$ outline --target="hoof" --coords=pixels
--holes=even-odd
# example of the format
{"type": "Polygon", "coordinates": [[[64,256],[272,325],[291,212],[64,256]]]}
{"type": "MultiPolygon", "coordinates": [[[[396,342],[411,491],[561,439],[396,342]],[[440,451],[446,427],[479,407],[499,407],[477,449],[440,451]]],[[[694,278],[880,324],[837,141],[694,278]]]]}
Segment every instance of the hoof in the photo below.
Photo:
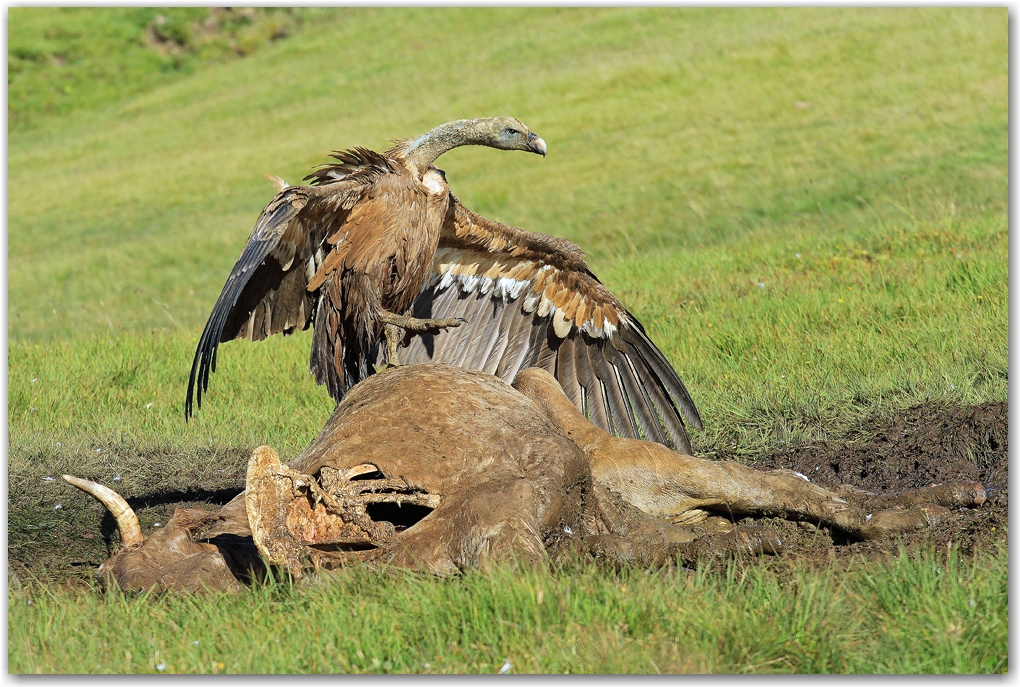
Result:
{"type": "Polygon", "coordinates": [[[713,559],[727,558],[739,555],[748,555],[753,556],[779,553],[783,548],[783,542],[775,531],[767,527],[756,527],[738,526],[731,531],[723,534],[706,535],[682,547],[681,553],[685,560],[693,562],[703,559],[713,559]]]}
{"type": "Polygon", "coordinates": [[[937,505],[926,505],[900,510],[888,510],[878,511],[867,515],[865,525],[859,529],[859,535],[866,539],[873,539],[889,537],[905,532],[935,526],[951,514],[947,508],[937,505]]]}

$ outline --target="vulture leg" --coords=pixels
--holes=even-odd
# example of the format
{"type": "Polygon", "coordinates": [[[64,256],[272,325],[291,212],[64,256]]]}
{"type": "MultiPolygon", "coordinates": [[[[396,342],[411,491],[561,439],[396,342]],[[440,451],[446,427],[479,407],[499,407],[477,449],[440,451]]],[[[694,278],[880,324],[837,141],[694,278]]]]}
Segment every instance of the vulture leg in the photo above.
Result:
{"type": "Polygon", "coordinates": [[[385,324],[384,332],[387,343],[387,366],[394,367],[400,365],[398,347],[407,333],[415,334],[434,333],[447,328],[457,327],[467,322],[464,318],[423,319],[395,314],[381,309],[379,313],[379,320],[385,324]]]}
{"type": "Polygon", "coordinates": [[[405,334],[404,330],[397,326],[392,324],[385,324],[384,333],[386,339],[387,349],[387,367],[396,367],[401,364],[399,355],[398,346],[403,339],[405,334]]]}

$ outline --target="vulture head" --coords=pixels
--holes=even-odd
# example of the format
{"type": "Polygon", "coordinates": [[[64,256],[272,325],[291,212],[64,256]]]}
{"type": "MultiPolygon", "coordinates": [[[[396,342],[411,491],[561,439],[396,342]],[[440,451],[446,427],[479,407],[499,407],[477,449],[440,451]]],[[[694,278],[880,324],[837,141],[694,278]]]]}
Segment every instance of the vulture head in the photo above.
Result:
{"type": "Polygon", "coordinates": [[[483,145],[504,150],[519,150],[539,154],[544,157],[547,151],[547,147],[543,139],[537,136],[525,125],[517,119],[512,117],[496,117],[494,118],[481,118],[468,121],[481,137],[474,145],[483,145]]]}

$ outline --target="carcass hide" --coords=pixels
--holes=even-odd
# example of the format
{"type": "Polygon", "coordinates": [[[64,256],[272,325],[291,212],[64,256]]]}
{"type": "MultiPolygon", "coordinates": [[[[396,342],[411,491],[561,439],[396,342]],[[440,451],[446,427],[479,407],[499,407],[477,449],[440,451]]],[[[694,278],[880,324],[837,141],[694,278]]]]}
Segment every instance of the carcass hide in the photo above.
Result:
{"type": "Polygon", "coordinates": [[[505,561],[519,564],[581,553],[617,561],[651,565],[735,552],[775,552],[782,545],[768,528],[736,527],[724,515],[771,515],[833,526],[857,538],[874,538],[929,525],[950,507],[979,505],[986,498],[981,484],[965,481],[899,495],[882,510],[869,511],[788,471],[761,472],[734,462],[706,460],[676,453],[652,442],[615,438],[588,422],[564,395],[554,377],[536,368],[522,371],[511,386],[494,376],[445,365],[414,365],[389,369],[358,384],[343,400],[313,443],[286,466],[269,446],[256,449],[249,461],[245,491],[218,511],[178,510],[165,529],[143,540],[133,513],[114,492],[79,479],[76,485],[106,502],[122,527],[122,548],[100,568],[100,578],[128,589],[234,589],[265,570],[264,563],[285,568],[295,577],[361,560],[444,574],[505,561]]]}

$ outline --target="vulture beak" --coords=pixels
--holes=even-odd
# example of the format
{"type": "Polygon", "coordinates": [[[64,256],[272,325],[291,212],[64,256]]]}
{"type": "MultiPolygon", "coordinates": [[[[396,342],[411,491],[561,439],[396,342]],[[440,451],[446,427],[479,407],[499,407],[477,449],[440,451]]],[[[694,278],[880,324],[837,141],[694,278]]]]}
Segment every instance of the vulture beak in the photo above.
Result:
{"type": "Polygon", "coordinates": [[[542,138],[536,136],[535,134],[531,133],[527,139],[532,151],[545,157],[547,152],[547,148],[546,144],[542,138]]]}

